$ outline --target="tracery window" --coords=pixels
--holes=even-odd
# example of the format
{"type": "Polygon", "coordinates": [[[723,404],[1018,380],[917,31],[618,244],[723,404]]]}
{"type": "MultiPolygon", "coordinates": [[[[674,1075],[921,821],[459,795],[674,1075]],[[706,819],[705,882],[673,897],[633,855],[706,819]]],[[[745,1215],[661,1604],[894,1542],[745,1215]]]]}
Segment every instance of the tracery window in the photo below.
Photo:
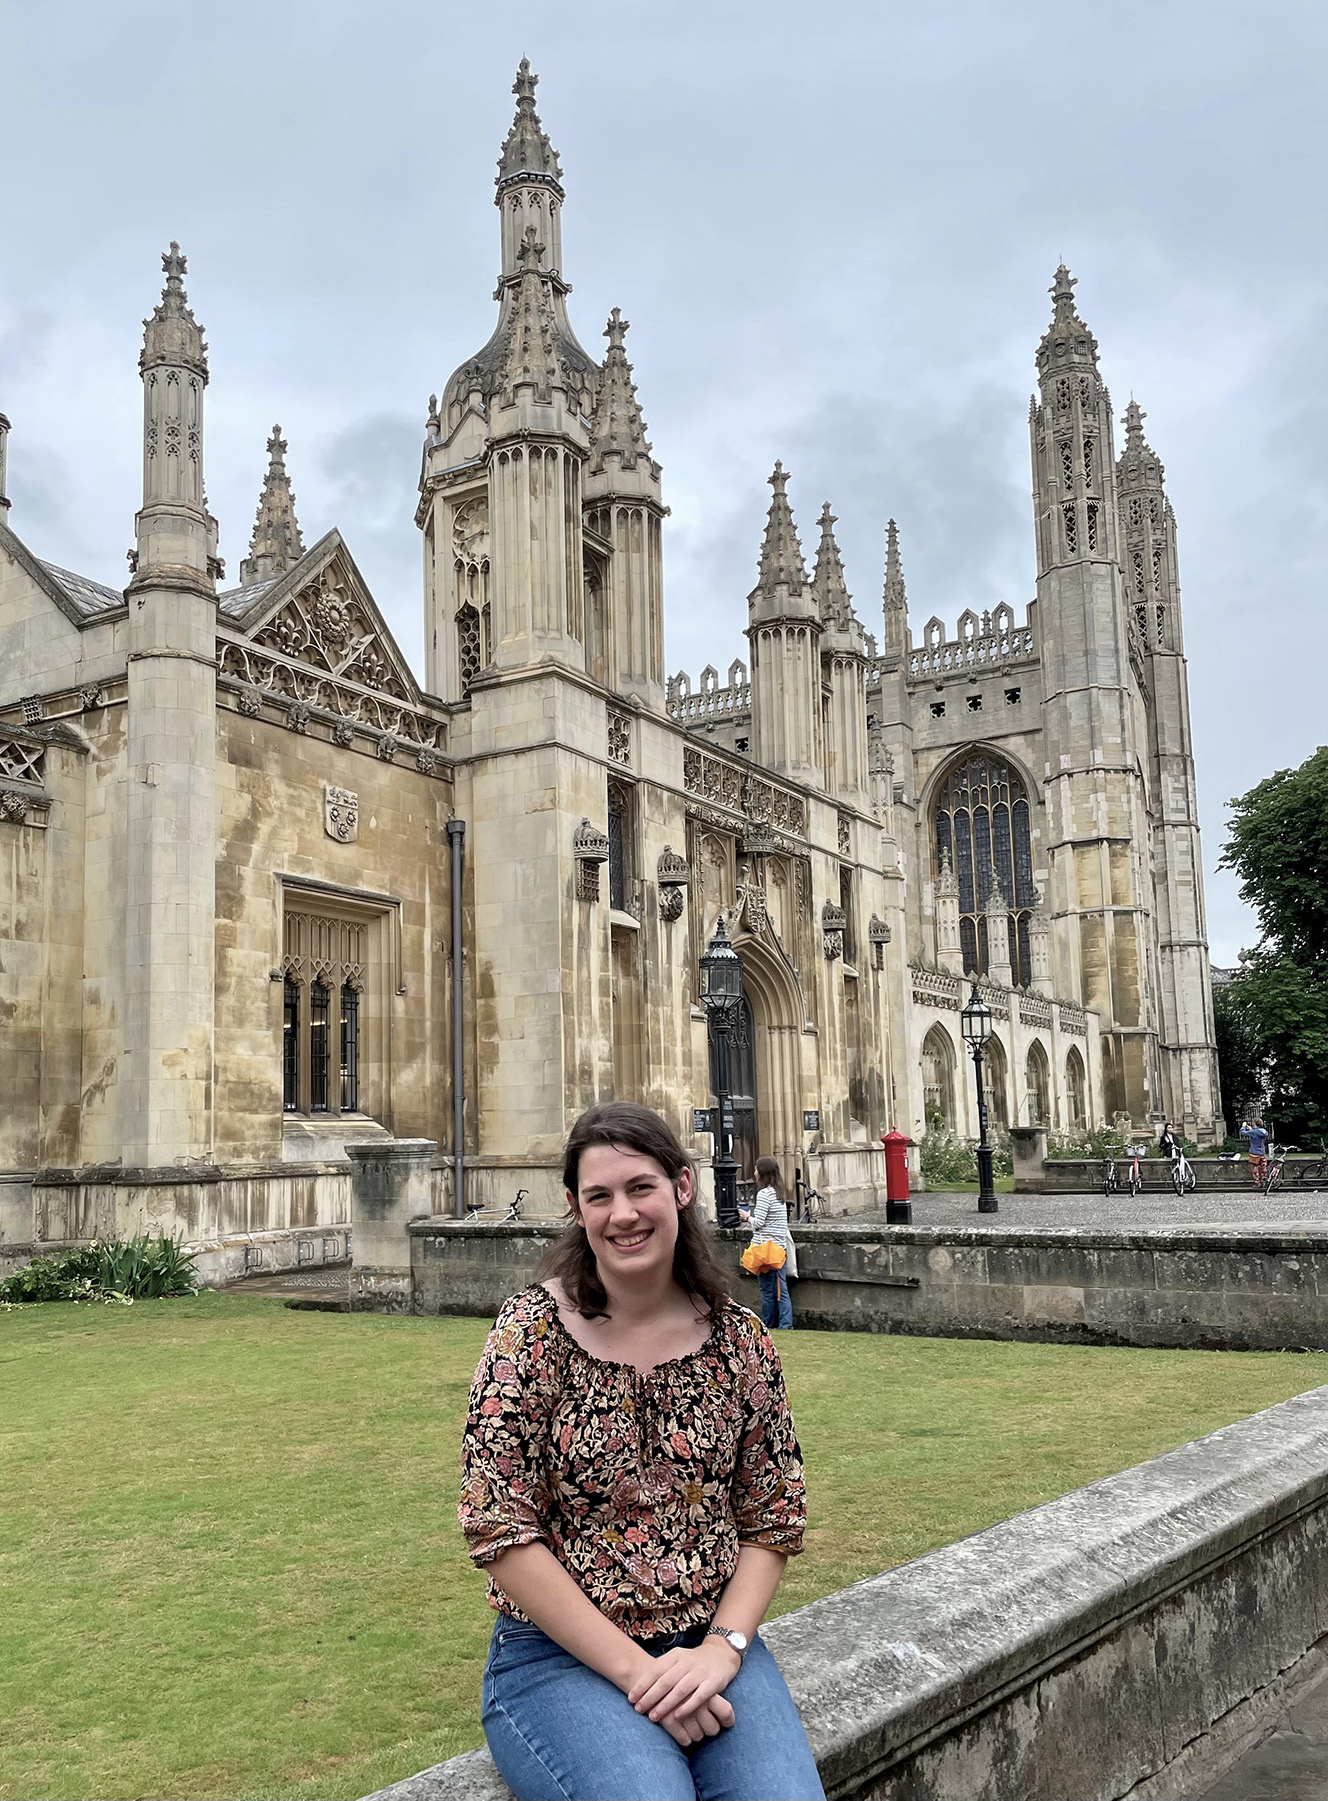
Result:
{"type": "Polygon", "coordinates": [[[459,609],[456,618],[461,697],[468,698],[473,683],[483,667],[483,657],[479,614],[472,605],[468,604],[459,609]]]}
{"type": "Polygon", "coordinates": [[[375,922],[290,909],[284,911],[283,1004],[283,1108],[286,1113],[331,1115],[358,1112],[361,1104],[361,1001],[369,965],[368,938],[375,922]]]}
{"type": "Polygon", "coordinates": [[[1067,552],[1072,555],[1076,554],[1078,548],[1076,510],[1074,504],[1067,504],[1062,508],[1063,513],[1067,552]]]}
{"type": "Polygon", "coordinates": [[[1050,1126],[1051,1122],[1049,1069],[1046,1054],[1039,1042],[1034,1041],[1027,1053],[1025,1072],[1026,1084],[1026,1108],[1029,1124],[1050,1126]]]}
{"type": "Polygon", "coordinates": [[[979,752],[954,763],[940,782],[933,808],[933,834],[936,874],[947,857],[959,884],[960,934],[965,972],[984,975],[989,969],[986,904],[997,882],[1008,906],[1009,958],[1016,985],[1026,986],[1030,983],[1029,916],[1036,903],[1032,862],[1029,801],[1020,777],[1003,759],[979,752]]]}
{"type": "Polygon", "coordinates": [[[608,786],[609,890],[610,909],[631,912],[634,894],[633,823],[633,791],[629,784],[611,780],[608,786]]]}

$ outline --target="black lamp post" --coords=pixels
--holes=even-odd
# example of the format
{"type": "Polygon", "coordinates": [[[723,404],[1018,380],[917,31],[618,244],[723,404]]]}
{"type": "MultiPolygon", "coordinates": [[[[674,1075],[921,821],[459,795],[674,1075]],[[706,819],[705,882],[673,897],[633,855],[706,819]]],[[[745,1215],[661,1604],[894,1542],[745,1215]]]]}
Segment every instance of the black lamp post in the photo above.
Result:
{"type": "Polygon", "coordinates": [[[716,1082],[719,1119],[716,1140],[718,1153],[714,1161],[716,1213],[720,1227],[735,1227],[739,1222],[736,1186],[737,1166],[732,1154],[734,1122],[729,1085],[729,1037],[742,997],[741,963],[730,941],[721,916],[713,938],[699,963],[701,999],[716,1035],[716,1082]]]}
{"type": "Polygon", "coordinates": [[[993,1016],[990,1009],[982,999],[974,981],[970,1000],[961,1013],[961,1032],[974,1058],[979,1128],[979,1141],[977,1152],[979,1179],[978,1212],[984,1214],[998,1212],[998,1204],[993,1181],[993,1152],[988,1140],[988,1117],[983,1084],[983,1057],[987,1041],[991,1037],[993,1016]]]}

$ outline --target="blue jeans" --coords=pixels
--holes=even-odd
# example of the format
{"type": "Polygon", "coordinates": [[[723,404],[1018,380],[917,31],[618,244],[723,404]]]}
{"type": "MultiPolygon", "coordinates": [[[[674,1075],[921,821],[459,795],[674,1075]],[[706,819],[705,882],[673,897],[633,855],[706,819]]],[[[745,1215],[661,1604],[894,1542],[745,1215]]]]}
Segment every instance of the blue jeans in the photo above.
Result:
{"type": "Polygon", "coordinates": [[[734,1708],[735,1724],[685,1751],[663,1728],[635,1710],[615,1684],[585,1666],[536,1627],[500,1617],[494,1631],[483,1680],[482,1721],[491,1755],[518,1801],[824,1801],[824,1793],[799,1716],[775,1660],[758,1635],[725,1693],[734,1708]]]}
{"type": "Polygon", "coordinates": [[[788,1283],[785,1271],[781,1269],[762,1273],[758,1278],[760,1289],[762,1322],[769,1328],[790,1329],[794,1323],[788,1283]]]}

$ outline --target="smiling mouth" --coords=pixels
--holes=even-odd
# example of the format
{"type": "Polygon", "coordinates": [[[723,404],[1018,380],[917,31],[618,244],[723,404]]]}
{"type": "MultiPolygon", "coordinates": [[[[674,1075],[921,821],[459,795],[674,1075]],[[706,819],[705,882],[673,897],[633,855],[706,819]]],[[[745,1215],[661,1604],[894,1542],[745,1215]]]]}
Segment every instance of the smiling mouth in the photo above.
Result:
{"type": "Polygon", "coordinates": [[[648,1229],[634,1234],[612,1237],[609,1241],[617,1250],[632,1250],[644,1244],[652,1235],[652,1231],[648,1229]]]}

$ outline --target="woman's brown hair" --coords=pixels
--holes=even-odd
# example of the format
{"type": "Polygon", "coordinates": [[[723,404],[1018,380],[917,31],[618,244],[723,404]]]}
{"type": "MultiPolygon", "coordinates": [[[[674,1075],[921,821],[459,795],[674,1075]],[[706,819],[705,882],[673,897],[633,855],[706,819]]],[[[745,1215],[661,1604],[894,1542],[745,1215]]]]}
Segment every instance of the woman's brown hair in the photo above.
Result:
{"type": "MultiPolygon", "coordinates": [[[[685,1169],[693,1175],[693,1201],[679,1210],[673,1276],[686,1293],[702,1302],[707,1313],[713,1316],[729,1297],[728,1280],[713,1254],[708,1228],[700,1215],[692,1160],[667,1122],[647,1107],[628,1102],[609,1102],[590,1108],[575,1122],[566,1144],[563,1173],[564,1187],[574,1196],[578,1191],[580,1157],[587,1148],[601,1145],[645,1155],[655,1161],[675,1188],[685,1169]]],[[[536,1278],[557,1277],[570,1304],[584,1317],[601,1317],[607,1312],[607,1298],[586,1232],[575,1216],[542,1258],[536,1278]]]]}
{"type": "Polygon", "coordinates": [[[778,1163],[773,1157],[765,1156],[757,1159],[755,1166],[755,1175],[759,1186],[773,1188],[777,1195],[781,1190],[781,1171],[778,1163]]]}

